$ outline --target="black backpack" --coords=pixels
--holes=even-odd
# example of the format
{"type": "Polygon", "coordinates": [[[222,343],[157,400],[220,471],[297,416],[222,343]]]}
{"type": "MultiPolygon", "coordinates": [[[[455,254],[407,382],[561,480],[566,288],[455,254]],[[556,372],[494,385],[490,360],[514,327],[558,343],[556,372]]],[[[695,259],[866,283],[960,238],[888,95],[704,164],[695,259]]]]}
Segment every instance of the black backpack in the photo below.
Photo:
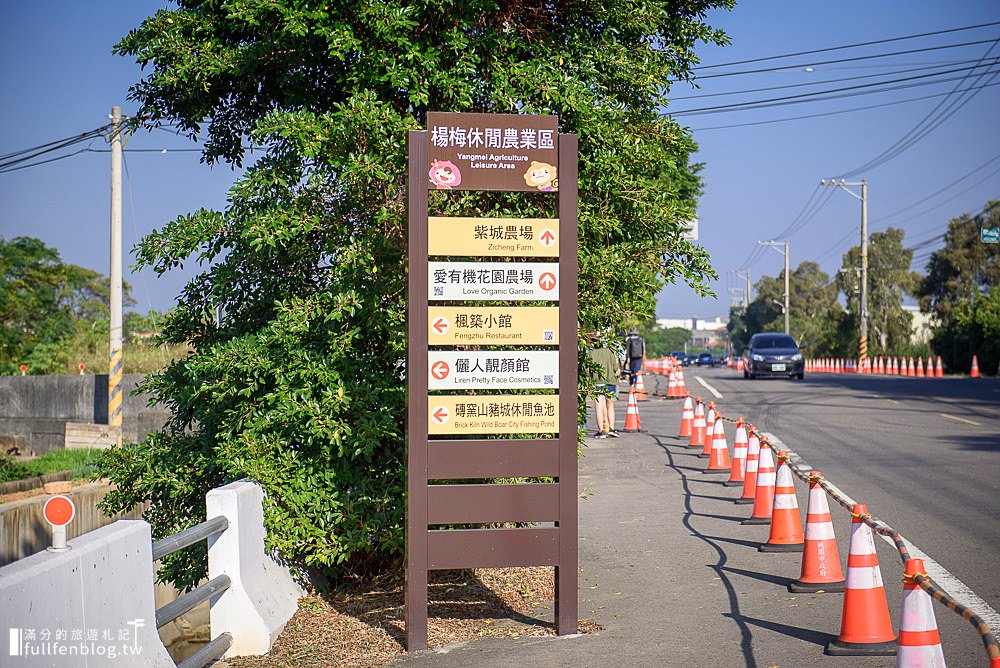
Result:
{"type": "Polygon", "coordinates": [[[629,337],[626,348],[627,356],[631,359],[641,359],[644,354],[644,342],[642,338],[637,336],[629,337]]]}

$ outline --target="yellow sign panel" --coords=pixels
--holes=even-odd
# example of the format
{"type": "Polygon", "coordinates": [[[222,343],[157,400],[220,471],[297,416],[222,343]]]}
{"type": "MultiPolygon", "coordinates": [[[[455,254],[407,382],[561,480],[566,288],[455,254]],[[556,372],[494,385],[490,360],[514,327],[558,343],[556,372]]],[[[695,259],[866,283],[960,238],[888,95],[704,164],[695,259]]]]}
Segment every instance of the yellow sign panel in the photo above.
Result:
{"type": "Polygon", "coordinates": [[[498,434],[537,434],[558,433],[558,395],[490,395],[486,396],[429,396],[428,401],[428,423],[429,435],[498,434]]]}
{"type": "Polygon", "coordinates": [[[473,306],[451,307],[433,307],[428,307],[428,344],[432,346],[439,345],[509,345],[513,344],[536,345],[554,345],[559,343],[558,333],[559,307],[481,307],[473,306]]]}
{"type": "Polygon", "coordinates": [[[428,222],[429,255],[456,256],[543,257],[559,257],[559,219],[535,218],[479,218],[457,217],[429,217],[428,222]]]}

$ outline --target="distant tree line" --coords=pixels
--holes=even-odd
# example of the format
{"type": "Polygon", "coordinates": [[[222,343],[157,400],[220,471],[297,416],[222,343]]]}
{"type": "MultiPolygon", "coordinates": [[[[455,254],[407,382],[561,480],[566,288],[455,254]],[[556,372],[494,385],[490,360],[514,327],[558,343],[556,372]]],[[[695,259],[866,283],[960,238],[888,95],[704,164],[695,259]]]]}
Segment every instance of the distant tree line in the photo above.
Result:
{"type": "MultiPolygon", "coordinates": [[[[870,235],[868,281],[869,355],[940,355],[947,371],[969,373],[973,354],[977,355],[981,372],[995,373],[1000,363],[1000,245],[982,242],[980,230],[984,227],[1000,227],[1000,203],[991,200],[977,217],[965,214],[950,221],[944,236],[944,247],[930,255],[925,274],[910,271],[914,251],[904,246],[904,231],[893,227],[870,235]],[[931,338],[929,342],[912,342],[912,315],[902,308],[906,296],[916,299],[922,312],[931,316],[931,338]]],[[[811,261],[801,263],[789,276],[790,331],[809,357],[857,357],[860,326],[860,245],[845,252],[841,268],[833,279],[811,261]]],[[[756,298],[745,308],[732,308],[727,328],[734,351],[741,351],[752,334],[762,331],[783,331],[784,322],[781,304],[784,296],[784,272],[775,277],[763,276],[756,284],[756,298]]]]}

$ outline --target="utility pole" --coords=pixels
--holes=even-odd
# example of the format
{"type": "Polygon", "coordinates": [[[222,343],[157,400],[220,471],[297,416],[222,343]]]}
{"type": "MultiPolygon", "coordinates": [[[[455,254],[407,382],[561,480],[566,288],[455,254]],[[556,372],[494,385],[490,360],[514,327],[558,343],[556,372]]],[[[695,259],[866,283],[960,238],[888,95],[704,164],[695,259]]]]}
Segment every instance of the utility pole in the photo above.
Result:
{"type": "MultiPolygon", "coordinates": [[[[789,241],[779,242],[775,241],[757,241],[758,245],[768,246],[780,252],[779,247],[783,245],[784,263],[784,298],[783,302],[784,324],[784,333],[790,333],[790,326],[789,322],[790,314],[790,298],[789,257],[789,241]]],[[[749,291],[749,272],[747,279],[749,291]]]]}
{"type": "Polygon", "coordinates": [[[737,277],[745,278],[745,288],[743,298],[743,305],[744,309],[748,308],[751,299],[750,278],[750,271],[748,268],[745,272],[738,270],[733,271],[737,277]]]}
{"type": "Polygon", "coordinates": [[[863,179],[859,182],[847,182],[843,179],[838,180],[834,179],[820,181],[821,186],[836,186],[861,201],[861,241],[860,246],[861,256],[860,279],[860,303],[859,307],[860,317],[859,367],[863,371],[867,371],[868,361],[868,223],[868,187],[867,180],[863,179]],[[860,196],[846,186],[860,186],[861,190],[860,196]]]}
{"type": "Polygon", "coordinates": [[[122,384],[123,368],[122,284],[122,221],[121,192],[122,180],[121,107],[112,106],[111,153],[110,260],[110,336],[108,391],[108,421],[109,429],[115,436],[120,446],[122,442],[123,392],[122,384]]]}

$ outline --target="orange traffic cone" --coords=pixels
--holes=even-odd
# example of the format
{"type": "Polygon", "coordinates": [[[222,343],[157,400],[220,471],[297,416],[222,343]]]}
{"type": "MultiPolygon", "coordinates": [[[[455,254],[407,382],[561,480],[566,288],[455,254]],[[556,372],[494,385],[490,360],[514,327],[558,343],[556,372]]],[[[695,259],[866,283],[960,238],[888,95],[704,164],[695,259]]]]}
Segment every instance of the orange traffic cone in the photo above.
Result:
{"type": "Polygon", "coordinates": [[[706,436],[706,421],[704,411],[704,407],[700,396],[695,398],[695,403],[694,420],[692,426],[692,432],[689,447],[703,447],[706,436]]]}
{"type": "Polygon", "coordinates": [[[678,372],[676,384],[677,384],[677,397],[683,397],[687,395],[686,384],[685,382],[683,369],[679,369],[678,372]]]}
{"type": "Polygon", "coordinates": [[[944,374],[943,369],[942,358],[938,355],[936,359],[935,378],[943,378],[944,374]]]}
{"type": "Polygon", "coordinates": [[[915,580],[916,575],[926,576],[923,561],[919,559],[907,559],[903,578],[904,588],[902,608],[900,619],[896,667],[918,666],[923,667],[945,667],[945,662],[931,597],[915,580]]]}
{"type": "Polygon", "coordinates": [[[908,359],[906,376],[910,377],[915,377],[915,362],[912,356],[908,359]]]}
{"type": "Polygon", "coordinates": [[[635,389],[637,401],[646,401],[647,399],[643,381],[643,375],[640,369],[637,373],[636,385],[635,389]]]}
{"type": "Polygon", "coordinates": [[[917,357],[916,370],[916,377],[925,377],[925,373],[924,369],[922,356],[917,357]]]}
{"type": "Polygon", "coordinates": [[[973,354],[970,376],[972,378],[979,378],[980,374],[978,364],[977,356],[973,354]]]}
{"type": "Polygon", "coordinates": [[[841,631],[837,639],[827,645],[824,653],[835,656],[854,655],[891,656],[896,654],[896,645],[871,528],[861,519],[869,514],[864,504],[855,504],[852,511],[852,530],[848,560],[848,571],[843,606],[841,631]]]}
{"type": "Polygon", "coordinates": [[[674,398],[676,391],[676,370],[672,369],[671,370],[668,375],[667,391],[666,396],[668,398],[674,398]]]}
{"type": "Polygon", "coordinates": [[[779,464],[777,469],[771,526],[769,539],[758,548],[760,552],[783,552],[802,551],[804,543],[803,529],[791,470],[787,463],[788,455],[783,451],[778,453],[779,464]]]}
{"type": "Polygon", "coordinates": [[[745,479],[745,472],[748,449],[748,439],[743,417],[737,418],[737,425],[734,437],[733,454],[729,480],[724,483],[725,486],[743,486],[745,479]]]}
{"type": "Polygon", "coordinates": [[[682,414],[679,437],[692,437],[694,415],[692,398],[688,395],[685,399],[682,409],[682,414]]]}
{"type": "Polygon", "coordinates": [[[760,438],[751,424],[749,431],[748,446],[743,488],[741,497],[735,500],[735,504],[750,504],[754,502],[758,469],[759,456],[760,450],[760,438]]]}
{"type": "Polygon", "coordinates": [[[701,473],[706,474],[726,473],[730,471],[731,465],[728,448],[724,431],[724,424],[721,416],[718,416],[714,424],[712,445],[708,467],[701,473]]]}
{"type": "Polygon", "coordinates": [[[822,472],[812,471],[809,477],[809,492],[800,578],[788,585],[789,591],[795,593],[815,593],[821,591],[844,592],[845,578],[842,571],[831,517],[825,491],[820,484],[823,479],[822,472]]]}
{"type": "Polygon", "coordinates": [[[706,417],[706,428],[705,437],[703,445],[703,450],[699,456],[706,457],[710,457],[714,436],[714,426],[717,415],[714,402],[709,402],[706,417]]]}
{"type": "Polygon", "coordinates": [[[766,439],[762,439],[760,443],[759,457],[754,500],[754,505],[751,517],[741,523],[745,525],[754,525],[771,524],[775,487],[775,471],[772,450],[766,439]]]}
{"type": "Polygon", "coordinates": [[[633,433],[641,431],[640,424],[640,418],[634,390],[630,388],[627,406],[626,416],[625,420],[624,431],[633,433]]]}

